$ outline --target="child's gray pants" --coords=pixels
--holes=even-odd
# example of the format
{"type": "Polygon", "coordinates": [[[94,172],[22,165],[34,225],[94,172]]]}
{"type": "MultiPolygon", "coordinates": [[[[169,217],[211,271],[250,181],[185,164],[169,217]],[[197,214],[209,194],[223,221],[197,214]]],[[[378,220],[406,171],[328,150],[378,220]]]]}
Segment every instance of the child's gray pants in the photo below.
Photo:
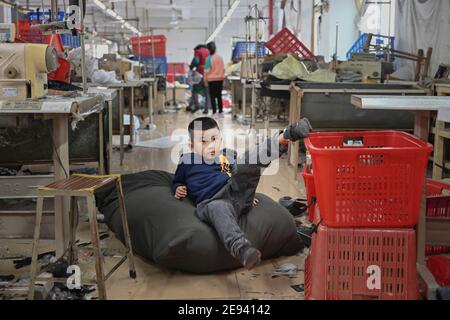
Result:
{"type": "Polygon", "coordinates": [[[278,133],[276,135],[250,150],[246,151],[244,155],[236,160],[233,173],[227,184],[215,195],[210,199],[205,200],[197,205],[196,214],[199,219],[209,224],[214,228],[225,247],[230,253],[234,257],[239,259],[242,247],[247,247],[252,245],[239,226],[238,222],[241,216],[249,212],[252,207],[256,191],[261,175],[263,169],[268,167],[271,161],[279,158],[281,154],[287,152],[287,146],[280,145],[278,139],[278,133]]]}

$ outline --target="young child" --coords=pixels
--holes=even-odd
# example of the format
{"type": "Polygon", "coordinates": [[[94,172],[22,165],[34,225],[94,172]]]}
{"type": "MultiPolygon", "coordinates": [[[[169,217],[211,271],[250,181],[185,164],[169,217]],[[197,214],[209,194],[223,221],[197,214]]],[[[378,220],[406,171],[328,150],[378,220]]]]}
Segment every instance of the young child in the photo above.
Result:
{"type": "Polygon", "coordinates": [[[246,269],[252,269],[261,262],[261,252],[254,247],[240,228],[238,222],[240,216],[247,213],[257,202],[255,195],[260,178],[262,169],[268,167],[270,163],[288,150],[288,143],[298,141],[308,136],[312,129],[308,119],[303,119],[285,129],[282,133],[278,134],[252,149],[245,152],[246,153],[235,161],[233,153],[221,149],[222,139],[217,122],[211,118],[203,117],[190,122],[189,128],[191,153],[183,154],[178,165],[173,182],[173,191],[177,199],[189,198],[196,204],[196,214],[200,220],[209,224],[214,228],[225,247],[233,257],[239,260],[246,269]],[[263,163],[262,159],[266,159],[268,163],[263,163]]]}

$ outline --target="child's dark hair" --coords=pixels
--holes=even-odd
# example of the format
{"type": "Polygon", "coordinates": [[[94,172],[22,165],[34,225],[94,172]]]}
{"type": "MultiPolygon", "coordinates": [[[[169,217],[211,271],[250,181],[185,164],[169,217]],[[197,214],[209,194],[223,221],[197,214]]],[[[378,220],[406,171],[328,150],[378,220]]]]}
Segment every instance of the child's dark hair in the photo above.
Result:
{"type": "Polygon", "coordinates": [[[219,129],[217,122],[213,119],[209,117],[202,117],[194,120],[189,124],[188,129],[191,141],[192,143],[194,139],[194,131],[195,129],[205,131],[215,128],[219,129]]]}

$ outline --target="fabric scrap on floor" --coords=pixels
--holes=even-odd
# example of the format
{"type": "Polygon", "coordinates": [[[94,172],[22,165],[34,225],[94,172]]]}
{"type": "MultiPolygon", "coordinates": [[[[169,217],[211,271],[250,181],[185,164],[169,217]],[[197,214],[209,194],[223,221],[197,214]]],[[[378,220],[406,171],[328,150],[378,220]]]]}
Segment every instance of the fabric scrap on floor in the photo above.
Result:
{"type": "Polygon", "coordinates": [[[299,271],[303,271],[300,269],[298,269],[297,265],[296,265],[292,263],[287,263],[275,269],[272,273],[272,278],[283,276],[285,276],[291,278],[296,277],[298,272],[299,271]]]}
{"type": "Polygon", "coordinates": [[[300,293],[304,292],[304,284],[299,284],[301,285],[294,285],[290,287],[293,288],[295,291],[300,293]]]}

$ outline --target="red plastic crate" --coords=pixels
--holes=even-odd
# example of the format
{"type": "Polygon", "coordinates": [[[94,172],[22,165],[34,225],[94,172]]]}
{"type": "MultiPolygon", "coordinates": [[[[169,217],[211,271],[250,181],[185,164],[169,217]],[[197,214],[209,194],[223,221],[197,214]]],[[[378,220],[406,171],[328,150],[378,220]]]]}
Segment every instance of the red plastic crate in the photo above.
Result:
{"type": "Polygon", "coordinates": [[[438,284],[443,287],[447,287],[450,286],[450,259],[446,257],[442,256],[435,256],[427,259],[427,266],[430,271],[434,276],[438,284]]]}
{"type": "Polygon", "coordinates": [[[17,33],[16,37],[18,42],[35,43],[39,43],[43,44],[49,42],[50,36],[46,36],[42,34],[42,31],[36,28],[32,28],[31,25],[40,24],[43,22],[37,21],[19,20],[16,24],[17,29],[17,33]]]}
{"type": "Polygon", "coordinates": [[[174,83],[175,81],[175,74],[171,73],[168,73],[166,76],[166,81],[170,83],[174,83]]]}
{"type": "Polygon", "coordinates": [[[179,75],[183,75],[187,73],[187,67],[186,63],[168,63],[168,69],[167,73],[171,73],[179,75]]]}
{"type": "Polygon", "coordinates": [[[132,52],[137,55],[139,55],[139,41],[140,43],[140,53],[141,57],[153,57],[151,56],[159,57],[166,56],[166,44],[167,38],[163,35],[158,35],[154,36],[134,37],[130,39],[132,47],[132,52]],[[151,48],[154,47],[154,50],[151,48]]]}
{"type": "Polygon", "coordinates": [[[317,201],[321,208],[321,215],[325,223],[331,227],[412,227],[418,223],[423,187],[424,177],[429,155],[432,151],[432,146],[404,132],[388,131],[374,132],[312,133],[305,141],[306,147],[311,155],[314,169],[314,178],[317,201]],[[352,146],[344,145],[344,141],[362,141],[362,146],[352,146]]]}
{"type": "Polygon", "coordinates": [[[418,296],[416,261],[416,238],[414,229],[364,229],[360,228],[334,229],[320,224],[317,234],[313,235],[311,251],[305,263],[305,299],[310,300],[416,300],[418,296]],[[375,281],[377,275],[380,277],[375,281]]]}
{"type": "Polygon", "coordinates": [[[315,188],[314,181],[314,177],[312,173],[308,170],[306,165],[305,165],[302,171],[302,175],[304,180],[305,188],[306,190],[307,202],[309,206],[308,211],[309,220],[312,221],[314,220],[314,214],[316,198],[315,188]]]}
{"type": "Polygon", "coordinates": [[[450,190],[450,185],[439,181],[428,179],[426,187],[427,202],[426,206],[427,210],[426,215],[430,217],[450,217],[450,195],[443,195],[443,190],[450,190]]]}
{"type": "Polygon", "coordinates": [[[439,255],[446,254],[450,254],[450,247],[446,246],[437,246],[427,245],[425,248],[425,250],[426,256],[439,255]]]}
{"type": "Polygon", "coordinates": [[[271,50],[273,54],[288,53],[293,53],[297,54],[300,58],[314,59],[315,57],[313,53],[287,28],[284,28],[271,39],[266,43],[266,47],[271,50]]]}

